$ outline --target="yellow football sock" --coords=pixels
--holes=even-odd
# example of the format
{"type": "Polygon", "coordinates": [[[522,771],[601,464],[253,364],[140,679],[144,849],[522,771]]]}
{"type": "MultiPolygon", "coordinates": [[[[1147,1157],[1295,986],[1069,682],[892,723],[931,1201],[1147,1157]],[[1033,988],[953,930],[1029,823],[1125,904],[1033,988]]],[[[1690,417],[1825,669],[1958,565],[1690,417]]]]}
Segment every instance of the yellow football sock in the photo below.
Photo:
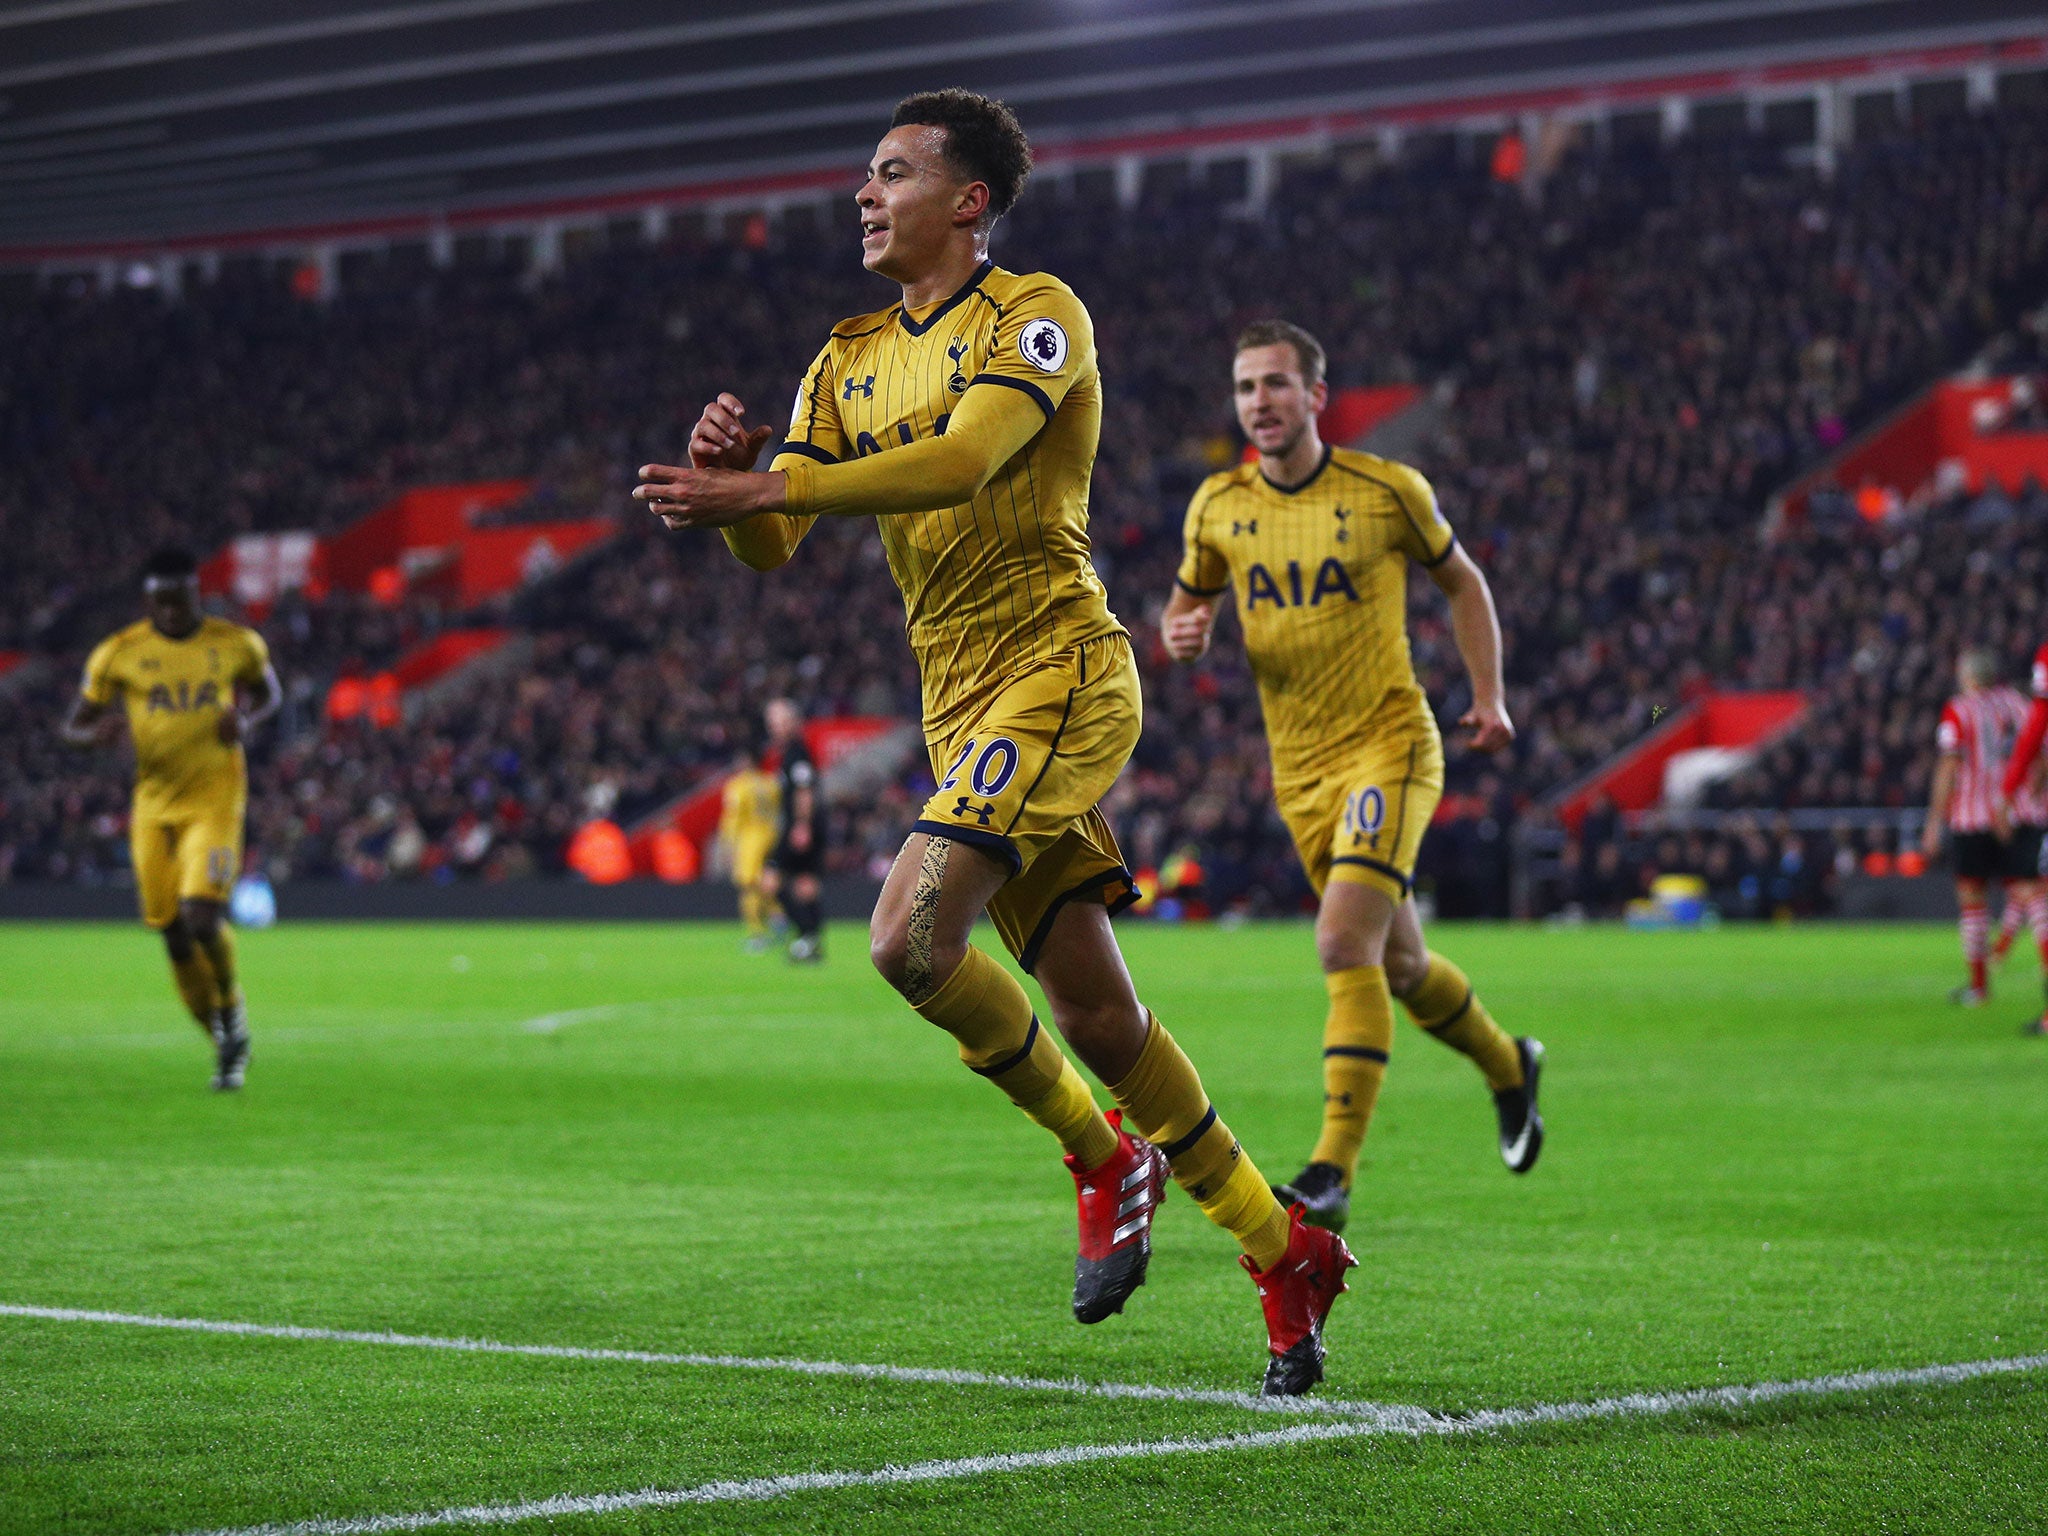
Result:
{"type": "Polygon", "coordinates": [[[1387,1067],[1393,1032],[1392,1000],[1383,966],[1373,964],[1325,974],[1330,1001],[1323,1056],[1325,1088],[1322,1131],[1310,1160],[1333,1165],[1343,1171],[1345,1187],[1349,1189],[1387,1067]]]}
{"type": "Polygon", "coordinates": [[[960,967],[915,1011],[957,1038],[962,1061],[972,1070],[994,1082],[1033,1121],[1049,1130],[1085,1170],[1098,1167],[1114,1154],[1119,1141],[1088,1088],[1051,1033],[1041,1027],[1021,986],[1004,968],[971,944],[960,967]]]}
{"type": "Polygon", "coordinates": [[[182,960],[174,958],[170,962],[177,990],[186,1007],[201,1028],[211,1034],[214,1016],[219,1006],[215,973],[206,953],[195,946],[182,960]]]}
{"type": "Polygon", "coordinates": [[[230,927],[223,921],[215,928],[215,937],[210,941],[195,941],[195,947],[205,955],[211,967],[215,984],[216,1007],[226,1008],[239,998],[236,944],[230,927]]]}
{"type": "Polygon", "coordinates": [[[1158,1019],[1148,1014],[1148,1035],[1132,1071],[1109,1089],[1137,1128],[1165,1153],[1175,1178],[1211,1220],[1230,1231],[1260,1270],[1269,1269],[1286,1254],[1289,1220],[1264,1179],[1211,1105],[1193,1065],[1158,1019]]]}
{"type": "Polygon", "coordinates": [[[1465,974],[1447,959],[1431,951],[1428,970],[1423,982],[1402,1000],[1415,1023],[1437,1039],[1471,1058],[1484,1074],[1491,1089],[1496,1092],[1523,1085],[1521,1061],[1513,1040],[1498,1027],[1474,992],[1465,974]]]}
{"type": "Polygon", "coordinates": [[[749,887],[742,890],[740,896],[740,912],[746,936],[752,938],[763,936],[767,930],[768,900],[758,888],[749,887]]]}

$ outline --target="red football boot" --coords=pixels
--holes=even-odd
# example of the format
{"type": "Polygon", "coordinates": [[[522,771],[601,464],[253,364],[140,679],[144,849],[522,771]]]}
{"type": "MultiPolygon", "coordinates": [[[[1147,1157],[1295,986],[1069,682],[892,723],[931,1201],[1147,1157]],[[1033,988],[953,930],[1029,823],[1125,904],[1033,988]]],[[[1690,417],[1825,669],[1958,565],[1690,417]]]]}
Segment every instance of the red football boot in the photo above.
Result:
{"type": "Polygon", "coordinates": [[[1144,1282],[1149,1259],[1149,1237],[1154,1213],[1164,1194],[1170,1171],[1165,1156],[1152,1144],[1123,1130],[1120,1109],[1111,1109],[1106,1116],[1119,1138],[1117,1151],[1099,1167],[1085,1171],[1070,1154],[1064,1160],[1078,1185],[1079,1241],[1072,1305],[1077,1320],[1088,1325],[1121,1311],[1132,1292],[1144,1282]]]}
{"type": "Polygon", "coordinates": [[[1270,1355],[1261,1391],[1264,1396],[1297,1396],[1306,1393],[1322,1379],[1325,1351],[1322,1339],[1323,1325],[1336,1298],[1348,1289],[1343,1273],[1358,1263],[1339,1235],[1326,1229],[1304,1225],[1302,1205],[1290,1206],[1289,1248],[1272,1270],[1261,1272],[1247,1255],[1239,1260],[1257,1286],[1269,1333],[1270,1355]]]}

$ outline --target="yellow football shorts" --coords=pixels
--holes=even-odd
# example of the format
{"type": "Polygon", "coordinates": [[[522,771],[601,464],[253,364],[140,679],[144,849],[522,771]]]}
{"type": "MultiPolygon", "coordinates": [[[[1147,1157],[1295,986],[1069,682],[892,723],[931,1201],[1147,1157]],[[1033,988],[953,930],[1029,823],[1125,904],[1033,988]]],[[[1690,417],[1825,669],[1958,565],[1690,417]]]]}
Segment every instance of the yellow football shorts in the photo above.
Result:
{"type": "Polygon", "coordinates": [[[200,899],[227,903],[240,871],[243,848],[243,804],[239,801],[211,808],[170,813],[145,812],[138,807],[131,817],[131,856],[144,923],[162,930],[177,918],[181,900],[200,899]]]}
{"type": "Polygon", "coordinates": [[[734,838],[731,876],[734,887],[751,890],[760,884],[767,860],[776,843],[776,828],[771,824],[765,828],[740,834],[734,838]]]}
{"type": "Polygon", "coordinates": [[[912,830],[968,843],[1004,863],[1013,873],[987,909],[1004,943],[1028,973],[1061,906],[1076,898],[1102,901],[1113,915],[1137,899],[1138,892],[1108,823],[1098,808],[1128,761],[1139,737],[1143,717],[1139,680],[1129,639],[1119,633],[1084,642],[1010,679],[971,723],[928,745],[938,788],[923,808],[912,830]]]}
{"type": "Polygon", "coordinates": [[[1444,789],[1444,760],[1440,739],[1433,727],[1422,731],[1404,731],[1373,742],[1320,778],[1276,783],[1276,800],[1318,897],[1331,882],[1356,882],[1378,889],[1398,906],[1410,893],[1420,844],[1444,789]]]}

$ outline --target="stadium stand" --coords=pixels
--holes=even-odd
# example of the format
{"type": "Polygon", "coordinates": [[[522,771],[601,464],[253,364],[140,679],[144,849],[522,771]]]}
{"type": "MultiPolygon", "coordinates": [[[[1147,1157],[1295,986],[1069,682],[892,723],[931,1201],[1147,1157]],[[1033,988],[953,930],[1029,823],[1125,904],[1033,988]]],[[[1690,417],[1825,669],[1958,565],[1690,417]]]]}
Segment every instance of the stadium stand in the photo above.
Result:
{"type": "MultiPolygon", "coordinates": [[[[1306,892],[1272,809],[1252,681],[1227,627],[1204,669],[1173,669],[1147,637],[1178,557],[1180,512],[1198,479],[1237,453],[1223,385],[1231,336],[1257,314],[1286,313],[1324,334],[1336,384],[1423,383],[1438,409],[1416,455],[1500,597],[1519,743],[1493,762],[1460,761],[1425,867],[1446,910],[1498,910],[1515,823],[1542,823],[1547,800],[1706,683],[1810,691],[1809,723],[1713,792],[1716,806],[1758,809],[1754,823],[1676,843],[1595,822],[1531,899],[1607,912],[1641,891],[1645,869],[1695,868],[1737,912],[1825,908],[1829,874],[1864,855],[1863,832],[1795,832],[1772,820],[1777,807],[1917,804],[1948,654],[1966,637],[2020,657],[2039,625],[2041,492],[1907,511],[1886,527],[1845,525],[1830,504],[1763,543],[1767,495],[1995,337],[2038,350],[2019,323],[2048,271],[2048,121],[2009,110],[1929,120],[1843,151],[1831,177],[1757,132],[1578,146],[1538,185],[1495,180],[1486,158],[1422,137],[1394,164],[1352,157],[1294,170],[1256,214],[1198,182],[1155,189],[1135,213],[1078,185],[1027,198],[999,237],[999,260],[1065,274],[1094,312],[1110,395],[1092,508],[1100,567],[1144,654],[1149,730],[1112,807],[1132,862],[1211,907],[1291,908],[1306,892]]],[[[290,697],[253,770],[250,840],[274,878],[514,877],[561,872],[575,826],[595,814],[629,822],[721,769],[767,697],[787,692],[811,713],[916,714],[900,608],[870,533],[821,528],[789,574],[756,578],[704,541],[666,538],[635,521],[622,496],[637,462],[674,453],[704,396],[729,386],[772,420],[831,321],[888,301],[832,239],[760,229],[591,253],[540,282],[513,266],[368,264],[319,304],[255,261],[187,294],[47,292],[0,307],[0,645],[41,659],[0,682],[0,879],[118,879],[125,859],[121,765],[103,757],[82,775],[49,734],[86,643],[127,616],[141,556],[171,537],[212,549],[249,530],[339,531],[412,485],[488,477],[538,482],[503,521],[618,511],[620,537],[574,566],[468,613],[426,596],[287,598],[265,620],[290,697]],[[417,707],[402,732],[326,711],[336,681],[376,673],[456,623],[511,623],[530,638],[520,666],[468,674],[417,707]]],[[[861,872],[893,853],[919,792],[921,772],[835,811],[842,867],[861,872]]],[[[1417,665],[1447,720],[1460,709],[1457,660],[1436,594],[1418,582],[1412,618],[1417,665]]]]}

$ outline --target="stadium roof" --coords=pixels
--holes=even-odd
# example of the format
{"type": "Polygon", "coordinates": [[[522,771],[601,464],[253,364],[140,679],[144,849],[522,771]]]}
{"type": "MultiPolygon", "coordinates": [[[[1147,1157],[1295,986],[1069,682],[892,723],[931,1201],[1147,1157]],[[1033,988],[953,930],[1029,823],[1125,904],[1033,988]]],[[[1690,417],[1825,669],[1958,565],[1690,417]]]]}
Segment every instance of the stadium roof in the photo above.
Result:
{"type": "Polygon", "coordinates": [[[861,164],[895,100],[911,90],[956,83],[1010,99],[1040,142],[1113,137],[1715,69],[1754,69],[1850,54],[1988,44],[2048,34],[2033,0],[1701,0],[1656,5],[1613,0],[857,0],[707,6],[660,0],[301,0],[35,0],[0,11],[0,247],[14,252],[463,212],[831,170],[861,164]]]}

